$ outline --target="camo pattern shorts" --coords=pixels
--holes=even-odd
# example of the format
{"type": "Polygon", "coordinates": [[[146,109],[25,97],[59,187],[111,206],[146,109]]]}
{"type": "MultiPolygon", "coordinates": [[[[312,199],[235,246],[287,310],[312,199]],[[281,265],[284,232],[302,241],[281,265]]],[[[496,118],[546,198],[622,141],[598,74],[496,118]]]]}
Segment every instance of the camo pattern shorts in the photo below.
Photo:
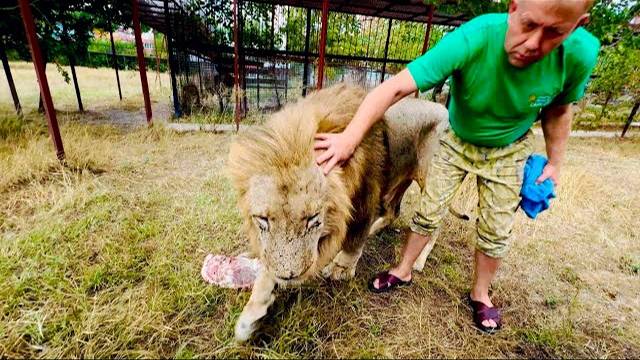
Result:
{"type": "Polygon", "coordinates": [[[410,226],[412,231],[424,235],[432,234],[439,226],[455,194],[468,173],[477,174],[477,188],[479,197],[478,208],[476,248],[490,257],[501,258],[506,255],[516,212],[520,201],[520,191],[523,179],[524,164],[533,150],[533,136],[531,131],[512,144],[498,148],[482,147],[467,143],[458,138],[451,129],[445,131],[440,141],[440,146],[434,155],[420,202],[420,208],[413,217],[410,226]]]}

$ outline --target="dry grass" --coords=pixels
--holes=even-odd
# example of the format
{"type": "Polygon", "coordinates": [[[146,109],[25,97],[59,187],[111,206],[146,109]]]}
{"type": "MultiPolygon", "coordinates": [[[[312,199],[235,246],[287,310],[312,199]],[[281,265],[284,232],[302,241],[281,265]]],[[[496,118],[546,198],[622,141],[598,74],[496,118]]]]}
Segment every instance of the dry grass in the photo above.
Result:
{"type": "MultiPolygon", "coordinates": [[[[230,136],[203,134],[176,135],[158,128],[138,129],[128,133],[113,127],[81,124],[71,117],[61,126],[69,159],[67,167],[58,165],[43,126],[31,124],[0,143],[0,309],[0,356],[8,357],[424,357],[640,357],[640,246],[637,216],[640,212],[639,140],[572,140],[558,195],[551,210],[534,222],[518,215],[513,247],[494,286],[496,303],[506,308],[506,329],[494,336],[482,336],[471,327],[470,313],[463,301],[470,285],[473,223],[449,218],[424,273],[416,276],[414,286],[388,295],[373,295],[366,290],[366,279],[395,257],[403,237],[390,230],[371,240],[355,279],[342,283],[316,282],[299,289],[281,290],[257,337],[245,346],[232,342],[233,325],[249,293],[212,287],[200,279],[199,270],[206,253],[235,253],[244,249],[233,192],[223,172],[230,136]]],[[[455,205],[468,212],[475,202],[471,179],[455,205]]],[[[412,187],[397,227],[403,227],[417,200],[416,188],[412,187]]]]}
{"type": "MultiPolygon", "coordinates": [[[[77,67],[76,69],[82,100],[85,110],[101,110],[112,107],[133,109],[139,109],[143,101],[139,72],[132,70],[120,70],[120,78],[123,98],[123,102],[119,101],[116,79],[114,70],[106,68],[97,68],[77,67]]],[[[23,108],[27,113],[38,108],[39,90],[33,64],[29,62],[10,62],[11,69],[19,99],[23,108]]],[[[76,111],[78,107],[72,79],[68,85],[54,64],[48,64],[46,69],[47,77],[51,91],[55,108],[64,111],[76,111]]],[[[152,69],[147,68],[147,74],[152,102],[169,103],[170,99],[169,78],[167,73],[161,73],[159,79],[152,69]]],[[[0,116],[6,115],[6,112],[13,113],[13,103],[3,70],[0,75],[0,104],[8,106],[0,110],[0,116]]],[[[63,67],[67,72],[71,75],[69,67],[63,67]]]]}

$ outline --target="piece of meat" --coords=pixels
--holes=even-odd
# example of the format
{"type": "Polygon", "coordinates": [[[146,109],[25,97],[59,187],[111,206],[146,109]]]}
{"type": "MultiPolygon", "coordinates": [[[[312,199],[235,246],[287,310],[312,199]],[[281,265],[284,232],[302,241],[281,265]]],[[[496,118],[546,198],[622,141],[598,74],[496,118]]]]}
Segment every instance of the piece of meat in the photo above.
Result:
{"type": "Polygon", "coordinates": [[[205,258],[201,272],[202,277],[211,284],[226,288],[251,288],[259,273],[262,269],[262,266],[258,259],[253,259],[242,256],[235,257],[222,255],[215,255],[209,254],[205,258]]]}

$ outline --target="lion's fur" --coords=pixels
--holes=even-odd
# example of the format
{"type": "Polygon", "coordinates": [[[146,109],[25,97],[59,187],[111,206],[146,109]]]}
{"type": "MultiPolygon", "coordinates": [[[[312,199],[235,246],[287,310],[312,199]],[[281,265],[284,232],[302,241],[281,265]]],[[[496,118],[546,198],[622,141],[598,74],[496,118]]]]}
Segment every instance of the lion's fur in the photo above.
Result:
{"type": "MultiPolygon", "coordinates": [[[[339,85],[310,95],[272,115],[265,125],[241,135],[231,148],[229,162],[229,173],[239,195],[239,206],[245,221],[245,230],[249,237],[253,253],[258,254],[257,234],[251,223],[246,193],[249,187],[250,178],[259,174],[269,174],[276,177],[280,184],[293,184],[296,180],[297,171],[316,162],[313,149],[314,137],[317,132],[338,132],[343,130],[352,118],[366,94],[362,89],[345,85],[339,85]]],[[[344,168],[332,171],[327,178],[330,187],[328,200],[329,204],[325,225],[329,237],[322,242],[319,251],[318,266],[328,263],[341,248],[343,240],[347,237],[348,223],[353,219],[352,212],[363,212],[363,205],[351,200],[361,187],[365,173],[369,179],[372,175],[382,176],[381,169],[374,171],[366,169],[366,165],[382,164],[385,152],[381,139],[381,126],[375,127],[344,168]],[[373,154],[377,159],[370,159],[373,154]],[[368,156],[370,161],[366,164],[368,156]]],[[[379,186],[362,195],[375,195],[381,191],[379,186]]],[[[368,188],[381,181],[368,181],[368,188]]],[[[365,202],[367,196],[360,196],[365,202]]]]}
{"type": "MultiPolygon", "coordinates": [[[[397,215],[394,209],[385,209],[385,206],[398,207],[403,193],[411,180],[420,178],[415,169],[418,162],[416,153],[425,147],[421,142],[433,128],[442,119],[436,118],[431,123],[418,124],[419,134],[415,133],[416,127],[405,129],[400,125],[389,131],[385,122],[380,122],[373,127],[349,160],[342,168],[336,168],[328,175],[327,210],[325,221],[325,231],[328,236],[319,245],[319,255],[312,273],[319,271],[342,249],[354,251],[361,247],[369,232],[372,223],[377,217],[391,212],[397,215]],[[388,151],[389,142],[396,147],[395,151],[388,151]]],[[[249,237],[252,253],[260,255],[256,229],[251,220],[251,206],[247,195],[252,177],[263,174],[275,177],[282,190],[295,186],[300,170],[315,164],[314,137],[316,133],[334,133],[342,131],[353,117],[366,94],[363,89],[343,84],[335,86],[313,93],[273,114],[265,124],[240,135],[231,147],[228,168],[230,176],[239,196],[238,204],[244,220],[244,231],[249,237]]]]}

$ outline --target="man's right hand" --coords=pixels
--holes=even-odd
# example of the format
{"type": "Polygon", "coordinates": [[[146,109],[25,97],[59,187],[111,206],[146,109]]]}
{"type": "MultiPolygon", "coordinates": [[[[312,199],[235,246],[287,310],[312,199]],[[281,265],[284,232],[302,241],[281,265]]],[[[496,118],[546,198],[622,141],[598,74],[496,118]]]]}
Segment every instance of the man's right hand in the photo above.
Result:
{"type": "Polygon", "coordinates": [[[324,174],[327,175],[336,165],[340,165],[349,159],[355,150],[357,145],[352,136],[351,138],[343,132],[341,133],[320,133],[316,134],[315,139],[314,150],[323,150],[316,159],[318,165],[322,166],[324,174]]]}
{"type": "Polygon", "coordinates": [[[368,94],[360,105],[352,120],[342,133],[320,133],[315,136],[314,150],[322,151],[316,160],[318,165],[322,166],[325,176],[337,165],[341,165],[350,158],[357,147],[373,124],[381,119],[389,107],[404,97],[418,89],[412,76],[406,68],[396,75],[376,87],[368,94]]]}

